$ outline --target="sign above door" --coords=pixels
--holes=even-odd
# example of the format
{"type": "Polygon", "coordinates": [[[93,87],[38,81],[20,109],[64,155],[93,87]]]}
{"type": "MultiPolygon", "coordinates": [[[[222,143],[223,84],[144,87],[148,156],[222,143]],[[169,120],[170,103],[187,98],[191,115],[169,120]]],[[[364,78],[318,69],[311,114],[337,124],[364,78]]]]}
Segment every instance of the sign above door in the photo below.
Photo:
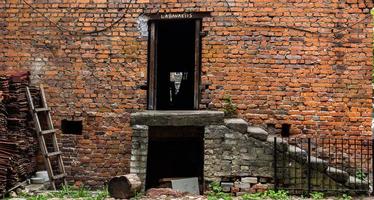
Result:
{"type": "Polygon", "coordinates": [[[211,16],[210,12],[184,12],[180,13],[162,13],[148,14],[147,16],[152,20],[159,20],[176,19],[200,19],[204,17],[209,17],[211,16]]]}

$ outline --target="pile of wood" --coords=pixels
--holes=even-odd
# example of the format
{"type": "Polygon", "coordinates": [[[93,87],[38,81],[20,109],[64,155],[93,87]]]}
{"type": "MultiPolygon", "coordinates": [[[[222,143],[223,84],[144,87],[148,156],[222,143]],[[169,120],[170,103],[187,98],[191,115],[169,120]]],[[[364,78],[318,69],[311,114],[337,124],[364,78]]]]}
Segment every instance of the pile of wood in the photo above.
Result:
{"type": "Polygon", "coordinates": [[[0,139],[5,139],[7,132],[7,114],[5,106],[2,102],[2,96],[0,93],[0,139]]]}
{"type": "MultiPolygon", "coordinates": [[[[14,73],[0,76],[0,93],[2,94],[0,98],[0,194],[15,184],[31,176],[36,171],[36,156],[38,148],[38,144],[36,135],[33,129],[32,119],[30,115],[25,91],[26,86],[30,86],[29,73],[14,73]]],[[[36,97],[37,90],[33,87],[32,91],[32,95],[36,97]]]]}

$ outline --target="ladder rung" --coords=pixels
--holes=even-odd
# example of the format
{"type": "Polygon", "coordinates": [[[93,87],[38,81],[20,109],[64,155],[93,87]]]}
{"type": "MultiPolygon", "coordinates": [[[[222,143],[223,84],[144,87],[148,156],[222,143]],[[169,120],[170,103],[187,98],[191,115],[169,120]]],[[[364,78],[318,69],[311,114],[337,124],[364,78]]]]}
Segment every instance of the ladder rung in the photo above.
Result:
{"type": "Polygon", "coordinates": [[[56,151],[58,152],[53,152],[46,154],[46,157],[50,157],[60,155],[63,153],[60,151],[56,151]]]}
{"type": "Polygon", "coordinates": [[[54,180],[63,178],[67,175],[63,174],[58,174],[60,175],[56,175],[52,176],[53,181],[54,180]]]}
{"type": "Polygon", "coordinates": [[[35,108],[34,111],[37,112],[41,112],[50,111],[50,108],[35,108]]]}
{"type": "Polygon", "coordinates": [[[44,135],[54,133],[58,130],[56,129],[52,129],[48,130],[45,130],[41,131],[41,134],[44,135]]]}

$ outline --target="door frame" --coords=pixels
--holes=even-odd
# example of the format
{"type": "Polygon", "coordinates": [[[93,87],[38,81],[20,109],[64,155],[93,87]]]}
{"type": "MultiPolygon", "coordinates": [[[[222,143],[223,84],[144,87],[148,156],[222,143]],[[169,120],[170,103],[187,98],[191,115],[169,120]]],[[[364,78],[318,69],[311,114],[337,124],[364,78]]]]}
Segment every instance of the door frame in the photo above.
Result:
{"type": "Polygon", "coordinates": [[[158,43],[157,38],[157,28],[156,23],[165,20],[184,20],[193,19],[195,22],[195,34],[194,67],[194,86],[193,109],[196,110],[199,108],[200,96],[200,89],[201,76],[200,78],[201,70],[201,40],[202,18],[201,14],[197,16],[190,14],[192,15],[183,14],[185,15],[169,15],[167,16],[193,16],[189,18],[168,18],[166,19],[161,16],[163,15],[156,15],[153,19],[149,20],[148,25],[149,30],[148,47],[148,78],[147,85],[148,83],[147,102],[147,106],[148,110],[157,110],[157,63],[157,47],[158,43]]]}

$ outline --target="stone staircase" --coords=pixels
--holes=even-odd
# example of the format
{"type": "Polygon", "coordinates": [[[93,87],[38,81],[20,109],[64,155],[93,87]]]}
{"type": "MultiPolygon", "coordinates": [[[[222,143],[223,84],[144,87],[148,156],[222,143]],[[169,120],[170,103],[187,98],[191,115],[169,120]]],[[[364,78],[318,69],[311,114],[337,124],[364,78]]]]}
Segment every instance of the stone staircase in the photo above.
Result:
{"type": "MultiPolygon", "coordinates": [[[[266,131],[262,128],[258,127],[249,126],[247,122],[242,119],[235,118],[233,119],[225,119],[224,122],[225,126],[233,131],[243,134],[247,137],[255,139],[262,142],[267,145],[270,149],[274,150],[274,146],[275,136],[277,139],[277,150],[281,153],[285,153],[290,158],[297,164],[301,167],[307,168],[308,160],[308,152],[296,146],[289,144],[278,135],[271,135],[266,131]]],[[[332,166],[326,161],[316,157],[312,156],[310,158],[310,166],[312,170],[319,173],[319,176],[323,176],[336,182],[336,186],[341,190],[357,190],[370,192],[372,187],[372,183],[367,180],[363,180],[359,179],[345,171],[332,166]]]]}
{"type": "MultiPolygon", "coordinates": [[[[283,142],[279,136],[270,134],[262,128],[258,127],[249,126],[247,122],[242,119],[225,119],[222,111],[193,110],[192,111],[146,111],[131,114],[132,138],[132,145],[130,165],[130,173],[134,173],[138,175],[144,184],[146,179],[148,150],[148,137],[150,128],[160,126],[169,127],[201,127],[203,130],[203,137],[204,149],[202,153],[204,154],[203,175],[204,182],[208,183],[214,181],[225,183],[228,189],[235,188],[235,192],[253,192],[262,191],[272,186],[274,182],[274,159],[285,155],[292,160],[286,160],[291,166],[296,166],[300,169],[299,174],[305,174],[309,162],[313,175],[317,177],[323,177],[323,181],[333,184],[335,189],[342,191],[347,191],[360,189],[365,192],[370,190],[368,181],[362,181],[351,175],[346,171],[338,169],[331,165],[326,161],[317,157],[311,156],[308,163],[308,153],[297,146],[283,142]],[[277,144],[274,143],[274,138],[277,138],[277,144]],[[274,158],[274,149],[277,153],[274,158]]],[[[312,188],[325,183],[318,180],[313,180],[312,188]]],[[[294,186],[306,185],[304,182],[294,186]]],[[[285,180],[278,178],[283,184],[285,180]]],[[[292,185],[290,181],[287,186],[292,185]]],[[[301,188],[305,191],[308,188],[301,188]]]]}

